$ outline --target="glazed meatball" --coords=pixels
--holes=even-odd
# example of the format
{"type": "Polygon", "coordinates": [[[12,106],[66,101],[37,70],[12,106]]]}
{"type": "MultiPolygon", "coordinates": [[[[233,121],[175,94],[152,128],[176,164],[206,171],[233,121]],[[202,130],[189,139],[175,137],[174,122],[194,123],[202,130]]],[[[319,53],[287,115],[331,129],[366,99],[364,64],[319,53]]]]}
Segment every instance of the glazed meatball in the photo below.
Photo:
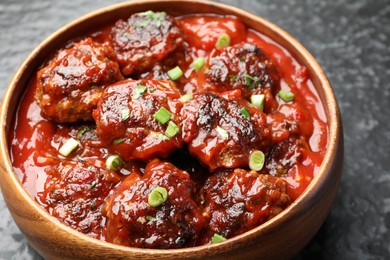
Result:
{"type": "Polygon", "coordinates": [[[111,59],[115,57],[112,48],[108,46],[93,42],[91,37],[74,44],[72,47],[59,51],[48,65],[41,69],[37,74],[37,87],[35,97],[45,116],[59,123],[69,122],[88,121],[92,121],[92,111],[95,107],[102,93],[104,86],[109,85],[123,79],[118,64],[111,59]]]}
{"type": "Polygon", "coordinates": [[[244,97],[247,98],[252,94],[257,94],[264,93],[269,95],[271,92],[275,92],[279,80],[279,76],[275,66],[272,63],[269,58],[260,48],[252,44],[247,43],[243,44],[239,44],[225,48],[215,49],[210,58],[205,75],[207,83],[200,86],[202,91],[207,91],[222,92],[235,89],[241,90],[244,97]]]}
{"type": "Polygon", "coordinates": [[[286,192],[287,186],[285,181],[279,178],[269,175],[259,174],[254,171],[250,172],[240,169],[233,170],[223,170],[210,177],[206,182],[201,193],[204,210],[204,215],[208,217],[209,221],[208,228],[201,240],[201,244],[209,243],[214,233],[228,238],[238,235],[258,226],[275,216],[288,206],[292,201],[286,192]]]}
{"type": "Polygon", "coordinates": [[[176,19],[168,15],[164,12],[156,12],[149,11],[141,13],[133,14],[127,21],[119,20],[111,30],[110,40],[117,54],[117,59],[124,75],[129,75],[135,73],[140,73],[144,72],[152,67],[154,63],[162,60],[180,46],[183,42],[182,33],[177,24],[176,19]]]}
{"type": "Polygon", "coordinates": [[[154,157],[166,157],[177,148],[182,147],[182,140],[180,130],[180,123],[179,114],[182,104],[178,99],[180,94],[171,81],[157,80],[126,80],[110,86],[105,89],[97,108],[93,114],[97,126],[96,131],[99,137],[112,153],[116,153],[120,155],[125,159],[140,159],[146,161],[154,157]],[[157,115],[162,112],[170,118],[167,122],[159,121],[157,115]],[[168,128],[177,129],[177,133],[172,136],[167,135],[168,128]]]}
{"type": "Polygon", "coordinates": [[[56,165],[46,168],[47,179],[43,191],[37,194],[37,201],[53,216],[72,228],[95,238],[100,238],[102,216],[101,211],[104,200],[114,186],[120,181],[120,177],[116,173],[112,171],[99,168],[84,162],[71,162],[63,161],[56,165]]]}
{"type": "Polygon", "coordinates": [[[193,99],[186,103],[181,111],[183,130],[183,139],[188,145],[189,152],[204,164],[212,171],[222,167],[226,168],[247,167],[249,162],[249,156],[252,150],[260,150],[265,151],[268,149],[270,141],[270,132],[266,125],[266,121],[265,114],[253,106],[249,105],[247,101],[238,98],[234,98],[230,100],[212,93],[196,94],[193,99]]]}
{"type": "Polygon", "coordinates": [[[201,231],[205,226],[205,220],[202,215],[202,211],[193,200],[195,186],[187,172],[178,169],[170,163],[160,161],[157,158],[148,164],[142,178],[136,178],[129,175],[130,180],[124,182],[115,188],[113,195],[109,197],[104,207],[104,214],[108,217],[104,234],[107,241],[123,245],[145,248],[163,248],[161,249],[188,247],[195,245],[201,231]],[[168,196],[166,200],[159,205],[149,206],[148,198],[150,194],[156,188],[165,188],[168,196]]]}

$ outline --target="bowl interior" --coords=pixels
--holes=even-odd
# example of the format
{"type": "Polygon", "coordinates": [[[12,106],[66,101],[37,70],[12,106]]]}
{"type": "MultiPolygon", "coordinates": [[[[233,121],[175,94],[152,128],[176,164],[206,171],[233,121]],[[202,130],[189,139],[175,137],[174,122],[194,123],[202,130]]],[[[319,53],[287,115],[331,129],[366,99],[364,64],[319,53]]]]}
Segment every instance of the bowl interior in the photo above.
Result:
{"type": "MultiPolygon", "coordinates": [[[[42,42],[28,57],[16,73],[10,84],[3,100],[1,115],[1,139],[3,143],[1,147],[2,159],[2,190],[8,206],[16,222],[25,234],[30,243],[45,257],[57,257],[59,253],[67,252],[66,257],[80,256],[79,248],[84,248],[88,253],[89,258],[108,256],[113,257],[120,257],[127,256],[151,259],[157,257],[162,258],[177,257],[182,258],[220,256],[229,256],[234,250],[234,255],[250,256],[250,249],[262,241],[278,238],[277,231],[301,219],[297,216],[308,214],[310,208],[315,200],[324,195],[324,185],[328,186],[330,197],[328,202],[323,206],[325,211],[329,211],[332,202],[337,189],[340,174],[332,174],[338,171],[340,159],[335,167],[334,163],[342,153],[340,146],[341,140],[341,125],[336,100],[330,85],[323,71],[315,60],[302,45],[281,29],[265,20],[236,8],[216,3],[190,0],[156,1],[150,1],[146,0],[119,4],[96,11],[74,21],[59,30],[42,42]],[[322,100],[329,124],[328,150],[318,174],[303,194],[291,205],[276,217],[255,229],[231,239],[224,243],[190,248],[172,250],[142,249],[120,246],[93,239],[61,224],[40,207],[24,190],[13,171],[9,153],[9,137],[18,105],[26,87],[38,68],[44,62],[48,55],[63,46],[65,42],[112,23],[120,19],[126,19],[133,13],[147,10],[164,11],[175,16],[197,13],[229,14],[237,16],[249,27],[269,37],[282,46],[302,65],[307,67],[310,77],[322,100]],[[42,230],[49,230],[46,235],[42,230]]],[[[291,254],[295,253],[307,243],[316,230],[310,235],[306,235],[302,241],[291,241],[291,254]]],[[[281,243],[274,246],[270,245],[263,256],[274,256],[281,243]]],[[[310,213],[310,217],[316,217],[314,213],[310,213]]],[[[318,229],[318,225],[313,227],[307,228],[318,229]]],[[[318,218],[324,218],[322,213],[318,218]]],[[[304,226],[297,224],[297,228],[304,226]]]]}

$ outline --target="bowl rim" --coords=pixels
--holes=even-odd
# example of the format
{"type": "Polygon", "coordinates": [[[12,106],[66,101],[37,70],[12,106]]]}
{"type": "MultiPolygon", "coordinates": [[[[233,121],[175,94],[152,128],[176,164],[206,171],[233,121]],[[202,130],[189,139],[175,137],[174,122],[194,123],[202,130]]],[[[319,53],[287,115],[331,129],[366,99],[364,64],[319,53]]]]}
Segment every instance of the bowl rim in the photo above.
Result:
{"type": "MultiPolygon", "coordinates": [[[[3,98],[1,106],[0,121],[1,126],[0,131],[0,140],[2,143],[0,150],[1,156],[4,162],[4,172],[9,173],[11,180],[25,201],[31,205],[38,215],[42,216],[46,221],[58,223],[58,228],[67,233],[77,238],[102,247],[123,252],[141,254],[151,256],[169,256],[174,254],[178,256],[193,252],[201,251],[205,249],[219,251],[229,250],[236,248],[240,245],[240,241],[243,237],[252,239],[263,233],[273,229],[295,215],[303,201],[308,200],[311,196],[330,175],[331,162],[335,161],[335,156],[340,138],[339,130],[341,126],[339,111],[335,95],[329,82],[323,70],[311,54],[294,38],[288,33],[276,25],[261,17],[241,9],[225,4],[202,0],[140,0],[138,1],[124,2],[104,7],[73,20],[51,34],[37,46],[30,53],[19,67],[10,81],[3,98]],[[177,2],[191,2],[223,9],[227,11],[227,14],[241,13],[251,20],[255,21],[270,29],[276,35],[278,35],[291,45],[310,65],[321,83],[324,95],[321,99],[325,111],[328,110],[327,118],[328,124],[328,138],[327,149],[324,156],[323,161],[312,181],[299,197],[289,206],[276,216],[257,227],[244,233],[229,239],[222,243],[205,245],[187,248],[173,249],[148,249],[131,247],[114,244],[96,239],[79,232],[60,222],[43,209],[39,205],[28,193],[23,187],[16,175],[11,162],[8,134],[12,129],[7,128],[8,106],[11,101],[18,82],[32,61],[37,58],[38,54],[44,50],[46,46],[60,35],[87,20],[91,19],[100,14],[106,12],[112,12],[116,10],[130,6],[154,4],[167,1],[171,4],[177,2]]],[[[271,37],[270,38],[284,48],[287,48],[275,39],[271,37]]],[[[11,118],[16,115],[10,115],[11,118]]]]}

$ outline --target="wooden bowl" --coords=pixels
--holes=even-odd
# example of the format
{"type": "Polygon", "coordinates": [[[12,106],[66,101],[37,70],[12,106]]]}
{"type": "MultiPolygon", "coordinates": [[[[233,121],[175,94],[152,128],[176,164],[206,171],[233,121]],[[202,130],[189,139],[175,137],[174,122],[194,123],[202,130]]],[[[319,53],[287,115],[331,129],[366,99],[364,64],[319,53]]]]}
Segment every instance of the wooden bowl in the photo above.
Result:
{"type": "Polygon", "coordinates": [[[48,259],[85,259],[108,258],[167,259],[190,259],[195,258],[206,259],[244,259],[255,258],[278,259],[290,258],[301,250],[316,233],[328,214],[336,194],[342,172],[343,156],[343,141],[341,121],[337,103],[330,84],[320,66],[306,49],[287,33],[273,24],[261,18],[236,8],[221,4],[196,0],[178,0],[168,1],[144,0],[114,5],[89,14],[70,23],[53,34],[35,48],[19,68],[9,85],[2,104],[0,120],[1,124],[1,186],[5,201],[15,221],[26,237],[29,243],[44,257],[48,259]],[[98,28],[122,18],[126,19],[132,13],[146,10],[165,11],[173,15],[180,15],[192,13],[205,13],[228,14],[237,16],[248,26],[271,38],[290,52],[299,63],[307,67],[310,77],[322,100],[326,113],[329,125],[328,149],[318,173],[309,186],[299,198],[275,218],[248,232],[230,239],[223,243],[206,245],[193,248],[166,250],[131,248],[108,243],[91,238],[64,225],[52,217],[33,200],[24,189],[14,173],[10,158],[10,133],[19,102],[30,79],[45,59],[48,54],[60,48],[66,41],[86,33],[93,28],[98,28]]]}

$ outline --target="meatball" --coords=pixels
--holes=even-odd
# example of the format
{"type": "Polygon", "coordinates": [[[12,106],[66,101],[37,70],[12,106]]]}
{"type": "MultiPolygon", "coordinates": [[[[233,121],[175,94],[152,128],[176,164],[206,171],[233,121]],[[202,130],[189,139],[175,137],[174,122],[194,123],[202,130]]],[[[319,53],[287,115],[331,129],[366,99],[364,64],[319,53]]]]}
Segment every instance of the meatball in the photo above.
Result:
{"type": "Polygon", "coordinates": [[[47,179],[43,191],[37,194],[37,200],[50,214],[69,226],[92,237],[100,238],[102,216],[101,211],[104,200],[114,186],[120,181],[120,177],[113,171],[102,169],[91,165],[86,162],[77,162],[63,161],[56,165],[46,168],[47,179]]]}
{"type": "Polygon", "coordinates": [[[250,153],[254,150],[260,150],[265,151],[269,148],[270,142],[270,132],[266,125],[266,118],[264,113],[252,106],[247,101],[237,98],[230,100],[212,93],[196,94],[193,99],[186,103],[181,111],[183,129],[183,139],[188,145],[189,152],[199,160],[211,170],[223,167],[228,168],[244,167],[248,166],[250,153]]]}
{"type": "Polygon", "coordinates": [[[116,153],[120,155],[125,159],[138,159],[146,161],[154,157],[166,157],[177,148],[182,147],[182,140],[180,132],[180,123],[179,114],[182,104],[178,99],[180,94],[171,81],[157,80],[131,80],[129,79],[110,86],[105,89],[97,108],[93,113],[94,118],[97,126],[96,131],[99,137],[112,153],[116,153]],[[162,111],[170,120],[168,121],[159,121],[157,115],[162,111]],[[167,132],[168,128],[175,129],[176,133],[171,137],[167,132]]]}
{"type": "Polygon", "coordinates": [[[229,238],[238,235],[258,226],[275,216],[288,206],[292,201],[286,192],[287,186],[285,181],[279,178],[269,175],[259,174],[254,171],[249,172],[241,169],[223,170],[216,173],[207,180],[201,192],[202,204],[204,207],[204,214],[209,220],[208,229],[201,238],[200,242],[204,244],[209,242],[214,234],[218,234],[226,238],[229,238]]]}
{"type": "Polygon", "coordinates": [[[92,111],[95,107],[102,93],[104,86],[109,85],[123,79],[118,64],[111,59],[115,57],[112,48],[108,46],[93,42],[91,37],[74,44],[72,47],[59,51],[49,63],[37,73],[37,87],[35,97],[44,114],[50,119],[60,123],[68,122],[87,121],[92,121],[92,111]]]}
{"type": "Polygon", "coordinates": [[[107,199],[104,210],[107,220],[104,234],[107,241],[123,245],[146,248],[161,248],[165,249],[172,248],[190,247],[195,245],[199,236],[200,232],[205,226],[205,220],[202,215],[202,211],[193,200],[195,184],[191,180],[187,172],[178,169],[170,163],[160,161],[156,159],[149,163],[145,169],[143,177],[139,178],[135,178],[131,175],[129,181],[126,180],[115,188],[113,195],[107,199]],[[151,206],[148,202],[149,194],[157,187],[166,189],[168,197],[161,205],[151,206]]]}
{"type": "Polygon", "coordinates": [[[183,42],[182,33],[177,24],[176,19],[168,15],[164,12],[156,12],[148,11],[146,12],[133,14],[127,21],[119,20],[111,30],[110,39],[111,43],[117,54],[117,60],[121,68],[124,75],[129,75],[135,73],[140,73],[144,72],[152,67],[154,63],[162,60],[169,54],[176,50],[183,42]]]}
{"type": "Polygon", "coordinates": [[[222,92],[235,89],[241,90],[244,97],[247,98],[252,94],[259,94],[261,93],[269,95],[273,92],[275,93],[275,89],[279,80],[279,76],[275,66],[272,63],[269,58],[260,48],[252,44],[247,43],[243,44],[239,44],[225,48],[215,49],[209,60],[208,68],[205,72],[206,84],[201,85],[201,91],[207,91],[222,92]]]}

